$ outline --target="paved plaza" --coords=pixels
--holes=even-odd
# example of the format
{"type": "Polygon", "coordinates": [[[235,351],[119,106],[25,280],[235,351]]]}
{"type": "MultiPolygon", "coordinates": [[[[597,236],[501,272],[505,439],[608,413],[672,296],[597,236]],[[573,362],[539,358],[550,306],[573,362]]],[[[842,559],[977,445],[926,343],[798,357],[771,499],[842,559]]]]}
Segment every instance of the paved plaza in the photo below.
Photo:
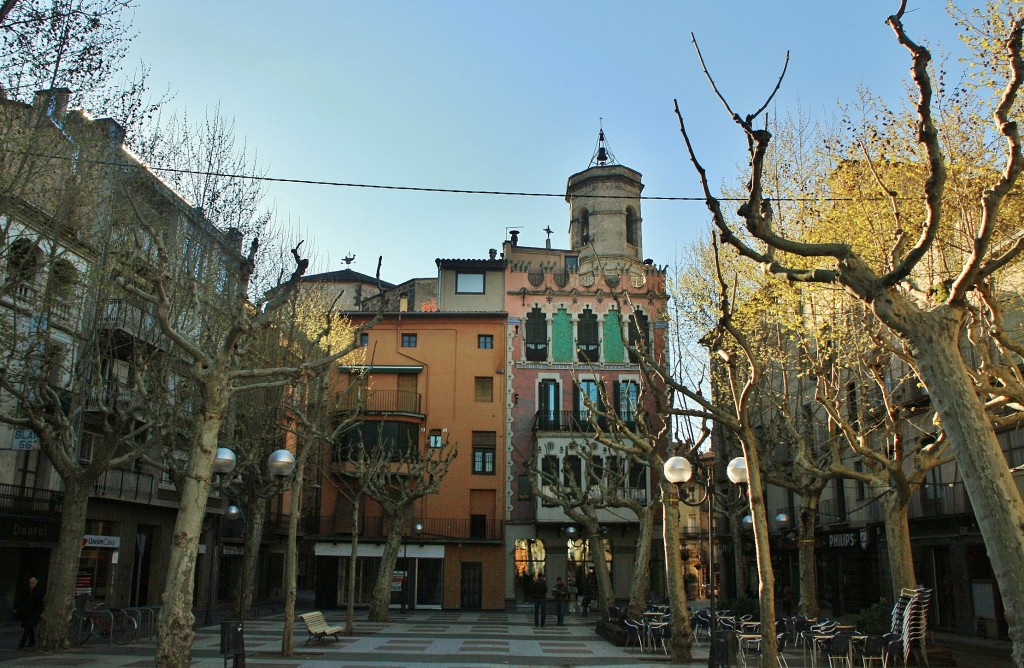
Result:
{"type": "MultiPolygon", "coordinates": [[[[245,623],[246,666],[272,668],[352,668],[366,666],[410,667],[447,666],[478,668],[489,666],[528,666],[633,667],[669,665],[665,654],[615,646],[595,634],[593,618],[569,617],[565,626],[555,626],[550,616],[547,627],[534,628],[531,612],[458,612],[418,610],[404,615],[394,612],[389,623],[372,623],[365,620],[365,611],[358,612],[355,635],[335,641],[305,643],[307,635],[300,619],[296,622],[296,656],[286,659],[279,656],[283,616],[278,614],[245,623]]],[[[148,668],[154,664],[155,640],[146,638],[127,646],[109,645],[95,639],[66,653],[56,655],[17,649],[17,634],[13,626],[0,634],[6,645],[0,651],[0,662],[7,666],[90,666],[116,668],[148,668]]],[[[958,667],[1010,668],[1009,643],[943,636],[935,641],[952,648],[958,667]]],[[[199,629],[193,651],[193,666],[205,668],[224,667],[224,657],[219,654],[220,627],[214,626],[199,629]]],[[[785,652],[790,668],[804,666],[800,650],[789,648],[785,652]]],[[[707,666],[707,644],[696,645],[694,666],[707,666]]],[[[326,616],[330,624],[343,625],[343,611],[327,611],[326,616]]]]}

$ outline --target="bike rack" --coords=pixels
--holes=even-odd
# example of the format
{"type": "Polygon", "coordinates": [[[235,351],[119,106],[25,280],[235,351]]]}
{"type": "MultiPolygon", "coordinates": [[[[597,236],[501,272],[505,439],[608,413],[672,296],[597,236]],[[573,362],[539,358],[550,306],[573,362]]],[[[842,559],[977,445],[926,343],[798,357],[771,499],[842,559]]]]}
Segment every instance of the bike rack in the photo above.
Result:
{"type": "Polygon", "coordinates": [[[107,618],[107,639],[108,645],[112,643],[113,633],[112,633],[114,618],[112,610],[105,608],[95,608],[91,613],[94,619],[99,624],[98,620],[95,619],[101,615],[105,615],[107,618]]]}
{"type": "Polygon", "coordinates": [[[132,607],[120,608],[124,613],[134,619],[136,623],[136,639],[150,639],[154,637],[156,633],[156,619],[160,608],[157,606],[143,606],[141,607],[132,607]]]}
{"type": "Polygon", "coordinates": [[[141,637],[142,621],[143,613],[141,608],[121,608],[122,612],[132,619],[133,619],[136,625],[135,636],[136,641],[141,637]]]}

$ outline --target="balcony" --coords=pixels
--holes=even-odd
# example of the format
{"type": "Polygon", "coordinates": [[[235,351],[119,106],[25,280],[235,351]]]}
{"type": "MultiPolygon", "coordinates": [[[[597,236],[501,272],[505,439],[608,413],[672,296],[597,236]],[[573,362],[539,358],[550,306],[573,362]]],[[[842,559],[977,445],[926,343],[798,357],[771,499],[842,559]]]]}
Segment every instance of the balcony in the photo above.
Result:
{"type": "Polygon", "coordinates": [[[132,400],[132,390],[121,382],[106,380],[98,387],[91,387],[86,397],[85,410],[107,410],[116,411],[130,407],[132,400]]]}
{"type": "Polygon", "coordinates": [[[910,520],[921,519],[932,519],[943,518],[958,515],[973,515],[973,509],[968,498],[965,487],[963,483],[951,483],[947,484],[925,484],[920,492],[913,496],[908,508],[908,516],[910,520]]]}
{"type": "Polygon", "coordinates": [[[343,397],[338,406],[338,410],[344,412],[352,412],[402,414],[422,415],[421,408],[421,396],[418,392],[399,390],[383,390],[365,389],[351,396],[347,395],[343,397]]]}
{"type": "Polygon", "coordinates": [[[0,512],[9,514],[33,516],[59,516],[63,510],[63,493],[58,491],[7,484],[0,484],[0,512]]]}
{"type": "MultiPolygon", "coordinates": [[[[588,413],[581,411],[540,411],[535,414],[534,431],[541,432],[572,433],[592,433],[594,429],[590,422],[588,413]]],[[[623,418],[623,425],[633,431],[636,427],[635,414],[623,418]]],[[[608,428],[608,421],[601,417],[597,424],[603,429],[608,428]]]]}
{"type": "MultiPolygon", "coordinates": [[[[418,520],[424,526],[424,530],[417,540],[428,542],[447,541],[470,542],[477,541],[486,542],[503,540],[504,524],[502,520],[485,520],[434,518],[418,520]]],[[[323,537],[351,537],[351,518],[337,518],[333,516],[311,516],[305,518],[307,532],[323,537]]],[[[362,520],[359,534],[361,539],[382,539],[386,536],[389,526],[383,517],[371,517],[362,520]]]]}
{"type": "Polygon", "coordinates": [[[164,336],[154,316],[133,303],[123,300],[110,300],[106,305],[97,322],[97,329],[119,330],[148,343],[155,346],[164,336]]]}
{"type": "Polygon", "coordinates": [[[155,484],[153,475],[124,469],[112,469],[104,472],[93,486],[92,495],[98,497],[144,503],[150,503],[153,498],[155,484]]]}

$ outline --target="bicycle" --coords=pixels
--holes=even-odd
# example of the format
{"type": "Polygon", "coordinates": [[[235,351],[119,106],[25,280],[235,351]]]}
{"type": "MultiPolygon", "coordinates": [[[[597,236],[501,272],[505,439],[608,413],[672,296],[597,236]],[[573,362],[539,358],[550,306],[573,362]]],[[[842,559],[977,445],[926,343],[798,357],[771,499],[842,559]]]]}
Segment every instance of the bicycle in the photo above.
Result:
{"type": "Polygon", "coordinates": [[[120,608],[109,608],[101,603],[93,603],[89,595],[78,595],[76,600],[69,631],[70,641],[75,644],[85,644],[93,635],[106,638],[113,643],[121,645],[136,641],[139,635],[138,622],[135,618],[120,608]]]}

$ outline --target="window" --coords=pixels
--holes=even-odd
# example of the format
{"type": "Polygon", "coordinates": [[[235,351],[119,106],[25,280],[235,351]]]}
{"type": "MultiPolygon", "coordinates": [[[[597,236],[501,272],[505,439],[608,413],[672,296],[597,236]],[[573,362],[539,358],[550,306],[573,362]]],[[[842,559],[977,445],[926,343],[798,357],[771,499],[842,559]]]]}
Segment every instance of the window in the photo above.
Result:
{"type": "MultiPolygon", "coordinates": [[[[856,500],[861,501],[865,500],[866,496],[866,486],[864,480],[856,479],[856,500]]],[[[854,470],[859,473],[864,473],[864,464],[860,461],[854,462],[854,470]]]]}
{"type": "Polygon", "coordinates": [[[74,296],[75,288],[78,281],[78,271],[74,264],[65,259],[61,258],[54,261],[50,279],[52,287],[52,291],[57,298],[62,301],[66,301],[74,296]]]}
{"type": "Polygon", "coordinates": [[[587,209],[583,209],[580,214],[579,221],[580,219],[580,245],[585,245],[591,241],[589,219],[589,213],[587,209]]]}
{"type": "Polygon", "coordinates": [[[570,272],[578,270],[579,266],[579,256],[565,256],[565,269],[570,272]]]}
{"type": "Polygon", "coordinates": [[[343,462],[359,455],[359,448],[364,448],[367,452],[383,447],[389,453],[391,461],[400,461],[403,452],[407,452],[412,448],[418,449],[420,434],[418,427],[414,423],[400,422],[365,422],[347,432],[336,446],[335,455],[335,462],[343,462]]]}
{"type": "Polygon", "coordinates": [[[547,335],[547,320],[545,315],[539,307],[534,307],[526,319],[526,360],[531,361],[546,361],[548,352],[547,335]]]}
{"type": "Polygon", "coordinates": [[[579,316],[577,324],[577,337],[578,359],[583,362],[597,362],[599,355],[598,321],[596,315],[592,312],[590,308],[586,308],[579,316]]]}
{"type": "Polygon", "coordinates": [[[522,601],[530,600],[532,584],[537,574],[545,572],[546,552],[544,542],[539,539],[530,538],[515,540],[514,557],[516,578],[515,589],[516,601],[522,601]]]}
{"type": "Polygon", "coordinates": [[[639,241],[640,219],[633,207],[626,207],[626,243],[632,245],[638,245],[639,241]]]}
{"type": "MultiPolygon", "coordinates": [[[[542,460],[540,484],[540,488],[542,493],[549,496],[555,496],[559,485],[559,460],[557,456],[553,455],[545,455],[542,460]]],[[[543,506],[551,507],[556,505],[546,500],[543,500],[543,506]]]]}
{"type": "Polygon", "coordinates": [[[431,429],[429,433],[428,440],[429,447],[434,449],[443,448],[443,437],[441,429],[431,429]]]}
{"type": "Polygon", "coordinates": [[[631,496],[642,503],[646,504],[646,497],[647,483],[650,478],[649,469],[644,465],[639,464],[635,462],[630,462],[628,473],[628,485],[631,496]]]}
{"type": "Polygon", "coordinates": [[[469,294],[483,294],[485,291],[485,274],[481,272],[456,272],[456,293],[469,294]]]}
{"type": "Polygon", "coordinates": [[[588,487],[601,487],[601,483],[605,476],[604,465],[604,457],[597,455],[592,455],[588,475],[588,487]]]}
{"type": "Polygon", "coordinates": [[[493,378],[489,377],[475,377],[475,401],[478,402],[488,403],[493,402],[493,378]]]}
{"type": "Polygon", "coordinates": [[[27,284],[33,283],[40,261],[40,252],[35,242],[25,238],[19,238],[12,242],[8,250],[7,267],[7,282],[17,285],[16,292],[20,297],[31,297],[31,289],[27,284]]]}
{"type": "Polygon", "coordinates": [[[580,456],[576,455],[567,455],[565,459],[564,482],[564,487],[581,487],[582,477],[582,460],[580,456]]]}
{"type": "Polygon", "coordinates": [[[480,431],[474,431],[472,434],[472,473],[480,475],[495,475],[496,432],[480,431]]]}
{"type": "Polygon", "coordinates": [[[487,527],[488,525],[487,516],[482,514],[470,514],[470,538],[476,540],[482,540],[487,538],[487,527]]]}
{"type": "Polygon", "coordinates": [[[634,363],[638,361],[638,351],[643,352],[647,351],[649,340],[649,321],[647,316],[640,310],[636,310],[633,315],[629,320],[629,355],[630,361],[634,363]]]}
{"type": "Polygon", "coordinates": [[[360,333],[359,344],[360,347],[367,347],[369,339],[369,333],[365,332],[360,333]]]}
{"type": "Polygon", "coordinates": [[[576,417],[584,428],[589,419],[591,412],[587,405],[588,398],[595,410],[601,410],[598,382],[594,380],[580,380],[577,387],[576,396],[576,417]]]}
{"type": "Polygon", "coordinates": [[[639,383],[631,380],[620,381],[615,384],[615,395],[616,410],[618,415],[624,423],[631,428],[635,427],[637,407],[639,398],[639,383]]]}
{"type": "Polygon", "coordinates": [[[561,419],[560,389],[557,381],[552,379],[541,380],[538,389],[538,405],[537,428],[544,430],[559,430],[561,419]]]}
{"type": "Polygon", "coordinates": [[[493,335],[478,335],[478,349],[493,349],[494,345],[494,339],[493,335]]]}
{"type": "Polygon", "coordinates": [[[520,500],[528,500],[532,498],[532,490],[530,482],[530,476],[526,474],[522,474],[518,476],[517,497],[520,500]]]}
{"type": "Polygon", "coordinates": [[[413,348],[417,347],[417,334],[402,334],[401,347],[406,348],[413,348]]]}

